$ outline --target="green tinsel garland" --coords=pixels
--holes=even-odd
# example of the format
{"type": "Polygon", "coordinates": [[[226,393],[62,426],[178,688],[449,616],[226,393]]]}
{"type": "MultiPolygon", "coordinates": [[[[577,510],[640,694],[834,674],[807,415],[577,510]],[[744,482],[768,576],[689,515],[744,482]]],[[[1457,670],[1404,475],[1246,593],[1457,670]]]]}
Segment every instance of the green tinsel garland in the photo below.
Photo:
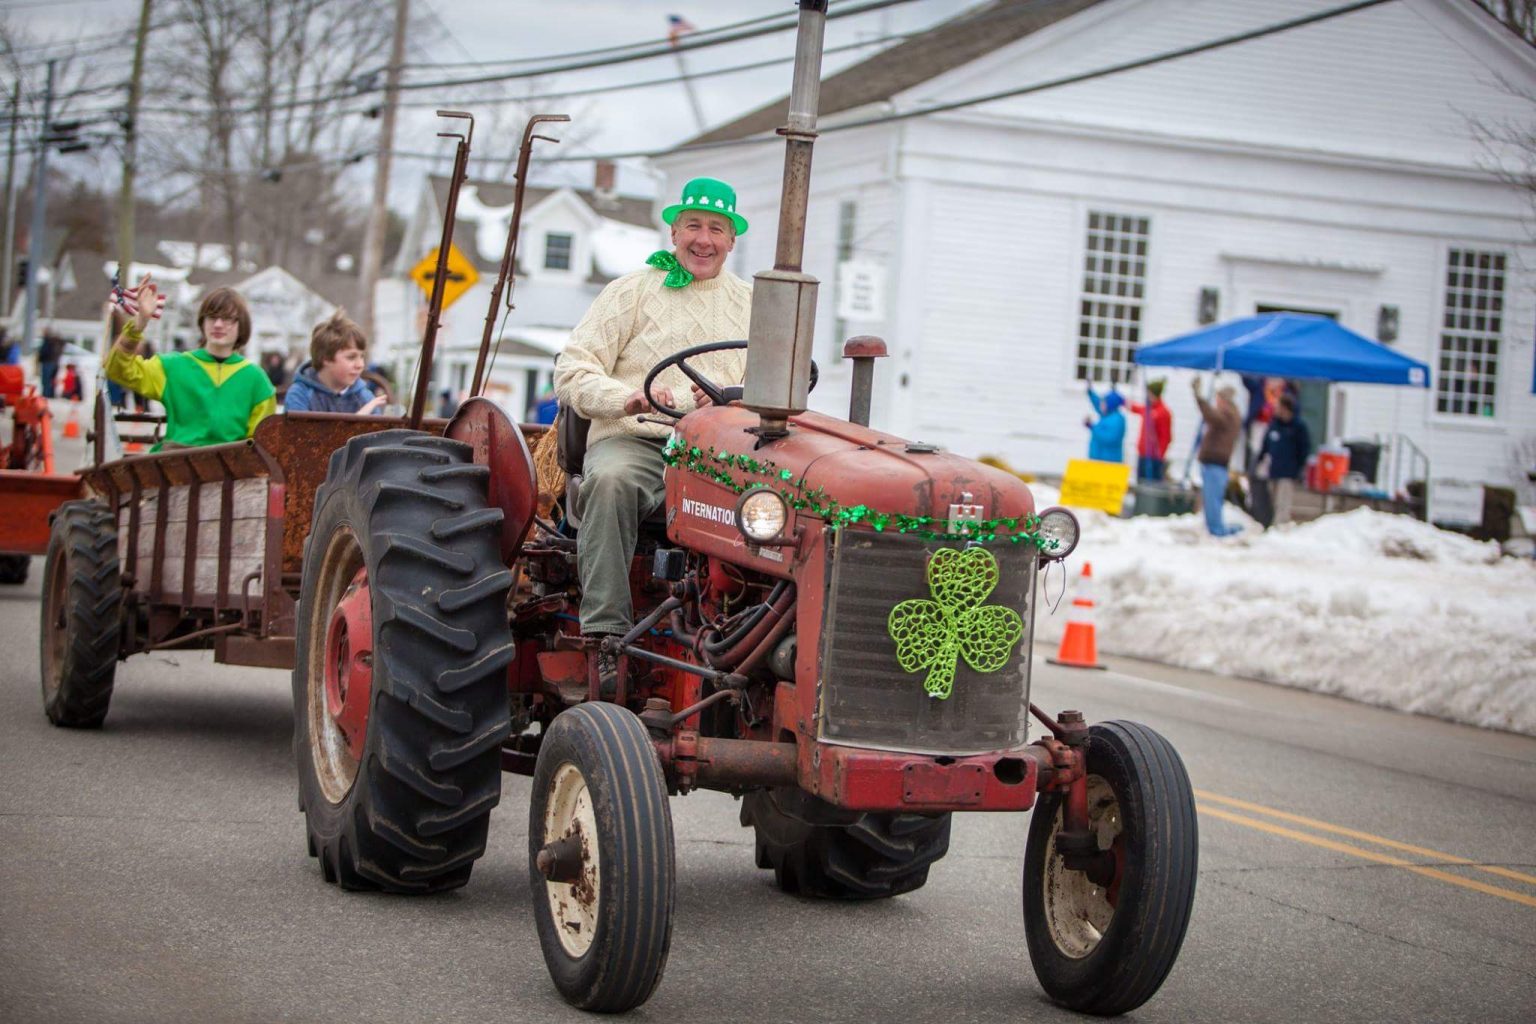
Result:
{"type": "Polygon", "coordinates": [[[948,524],[948,519],[876,511],[863,504],[846,507],[827,495],[822,486],[806,492],[803,480],[796,482],[793,471],[779,468],[771,461],[759,461],[747,455],[686,445],[677,435],[672,435],[661,453],[666,464],[704,477],[740,495],[750,486],[773,486],[791,508],[816,515],[835,528],[864,523],[878,533],[892,527],[897,532],[932,541],[966,541],[982,543],[1004,540],[1014,544],[1030,543],[1041,549],[1054,548],[1058,542],[1040,537],[1038,516],[1006,517],[975,521],[965,533],[929,528],[938,523],[948,524]],[[761,479],[742,482],[730,473],[733,468],[761,479]]]}

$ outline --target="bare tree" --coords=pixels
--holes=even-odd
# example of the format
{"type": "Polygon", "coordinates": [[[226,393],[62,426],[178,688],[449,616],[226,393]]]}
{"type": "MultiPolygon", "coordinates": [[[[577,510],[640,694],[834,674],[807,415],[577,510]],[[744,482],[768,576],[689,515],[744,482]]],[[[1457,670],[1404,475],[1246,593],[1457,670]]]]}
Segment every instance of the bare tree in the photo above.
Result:
{"type": "Polygon", "coordinates": [[[371,140],[371,124],[362,116],[372,101],[365,98],[387,53],[389,26],[369,0],[175,0],[154,51],[175,56],[161,61],[146,107],[159,98],[161,114],[150,149],[163,177],[184,181],[211,219],[209,234],[228,245],[235,262],[283,263],[301,272],[324,270],[327,242],[342,235],[356,214],[338,190],[337,181],[348,160],[366,152],[371,140]]]}

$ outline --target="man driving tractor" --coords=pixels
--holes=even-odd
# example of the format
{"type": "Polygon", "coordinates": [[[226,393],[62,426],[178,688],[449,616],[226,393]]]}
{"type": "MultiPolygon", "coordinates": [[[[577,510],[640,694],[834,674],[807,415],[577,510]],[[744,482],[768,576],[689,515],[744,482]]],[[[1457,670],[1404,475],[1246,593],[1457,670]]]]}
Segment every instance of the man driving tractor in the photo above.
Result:
{"type": "MultiPolygon", "coordinates": [[[[671,427],[637,418],[654,408],[642,385],[647,374],[657,362],[692,345],[748,337],[753,286],[723,268],[737,237],[748,229],[748,222],[736,209],[736,194],[728,184],[708,177],[687,182],[679,202],[664,209],[662,218],[671,228],[672,250],[653,253],[645,267],[608,283],[575,329],[556,365],[555,388],[562,407],[591,420],[579,499],[578,566],[582,589],[581,630],[592,642],[627,632],[634,621],[628,574],[641,522],[664,501],[662,446],[671,427]]],[[[659,402],[686,411],[710,401],[696,386],[685,395],[683,371],[673,366],[658,377],[652,393],[659,402]]],[[[741,384],[747,357],[743,349],[696,356],[695,366],[710,379],[725,384],[741,384]]],[[[600,650],[598,672],[602,687],[611,689],[617,674],[617,655],[600,650]]]]}

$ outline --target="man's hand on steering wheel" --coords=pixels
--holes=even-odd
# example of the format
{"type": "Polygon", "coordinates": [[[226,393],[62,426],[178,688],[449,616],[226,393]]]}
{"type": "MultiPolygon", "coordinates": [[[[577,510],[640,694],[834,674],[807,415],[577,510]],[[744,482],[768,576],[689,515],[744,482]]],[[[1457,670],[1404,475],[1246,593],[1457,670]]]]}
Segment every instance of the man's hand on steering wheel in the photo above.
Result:
{"type": "MultiPolygon", "coordinates": [[[[654,410],[654,406],[645,389],[641,388],[636,390],[625,400],[624,411],[626,415],[637,415],[654,410]]],[[[656,400],[665,405],[670,406],[674,404],[674,397],[670,389],[663,385],[654,385],[650,390],[656,400]]]]}

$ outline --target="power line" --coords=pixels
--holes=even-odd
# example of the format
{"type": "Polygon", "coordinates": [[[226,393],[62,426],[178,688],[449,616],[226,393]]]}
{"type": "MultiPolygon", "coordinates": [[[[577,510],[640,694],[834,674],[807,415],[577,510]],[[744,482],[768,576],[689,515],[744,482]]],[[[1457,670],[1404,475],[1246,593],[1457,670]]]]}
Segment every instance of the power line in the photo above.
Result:
{"type": "MultiPolygon", "coordinates": [[[[697,49],[737,42],[794,28],[793,21],[780,26],[761,27],[712,39],[679,43],[675,49],[670,45],[608,60],[595,60],[559,65],[552,65],[501,74],[426,82],[400,83],[400,91],[412,91],[533,78],[570,71],[584,70],[670,55],[676,50],[697,49]]],[[[198,116],[232,115],[237,116],[323,105],[353,99],[378,91],[377,86],[360,84],[361,75],[334,84],[354,84],[352,90],[306,99],[295,99],[273,104],[236,107],[222,111],[210,108],[157,107],[145,106],[141,113],[164,113],[198,116]]],[[[849,17],[912,2],[916,0],[869,0],[861,5],[829,13],[828,18],[849,17]]]]}
{"type": "MultiPolygon", "coordinates": [[[[955,101],[825,126],[818,125],[818,132],[822,134],[874,126],[967,108],[1004,99],[1032,94],[1143,68],[1242,43],[1343,16],[1393,1],[1389,0],[1360,0],[1353,3],[1232,35],[1087,72],[1080,73],[1021,87],[955,101]]],[[[582,161],[645,158],[697,152],[778,141],[774,135],[760,135],[749,137],[673,147],[667,149],[570,155],[536,158],[539,163],[565,163],[582,161]]]]}
{"type": "MultiPolygon", "coordinates": [[[[565,64],[497,74],[426,82],[402,83],[401,90],[416,90],[488,83],[541,76],[614,65],[659,57],[671,56],[675,53],[738,42],[795,28],[794,21],[782,24],[743,30],[711,39],[681,41],[675,44],[667,43],[653,46],[640,52],[603,59],[579,61],[565,64]]],[[[858,6],[828,12],[827,20],[858,15],[908,3],[915,0],[870,0],[858,6]]]]}
{"type": "MultiPolygon", "coordinates": [[[[566,98],[631,90],[678,83],[685,79],[681,74],[665,77],[529,95],[474,98],[470,99],[454,98],[453,103],[463,106],[517,103],[566,98]]],[[[760,69],[792,62],[794,58],[793,54],[750,63],[703,70],[692,73],[686,77],[694,80],[760,69]]],[[[911,38],[913,34],[895,34],[824,49],[824,54],[838,53],[911,38]]],[[[425,108],[442,106],[443,100],[417,100],[401,103],[402,106],[425,108]]]]}
{"type": "MultiPolygon", "coordinates": [[[[537,61],[564,60],[620,52],[637,48],[670,45],[670,38],[620,44],[598,48],[537,57],[477,61],[473,60],[461,62],[407,63],[402,65],[402,70],[427,70],[460,67],[488,67],[531,63],[537,61]]],[[[795,19],[795,11],[782,11],[708,29],[698,29],[688,34],[695,39],[713,35],[773,20],[795,19]]]]}

